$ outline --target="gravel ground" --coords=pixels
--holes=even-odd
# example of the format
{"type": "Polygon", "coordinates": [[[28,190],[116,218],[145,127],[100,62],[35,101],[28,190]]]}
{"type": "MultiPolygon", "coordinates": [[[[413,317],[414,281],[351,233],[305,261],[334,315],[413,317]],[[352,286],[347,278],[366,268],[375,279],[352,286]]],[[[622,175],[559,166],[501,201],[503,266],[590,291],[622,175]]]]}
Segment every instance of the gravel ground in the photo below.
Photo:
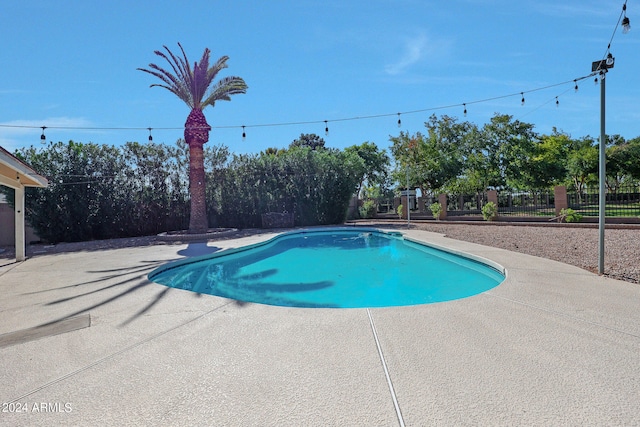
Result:
{"type": "MultiPolygon", "coordinates": [[[[500,225],[449,223],[430,223],[413,223],[412,227],[443,234],[451,238],[509,250],[546,258],[570,264],[596,273],[598,265],[598,229],[561,226],[500,225]]],[[[640,283],[640,227],[625,229],[605,229],[605,275],[610,277],[635,283],[640,283]]],[[[27,256],[37,256],[41,254],[65,252],[100,250],[123,247],[176,244],[181,242],[166,243],[154,237],[145,237],[72,243],[63,243],[56,245],[30,245],[27,249],[27,256]]],[[[269,230],[241,230],[233,235],[225,236],[224,239],[244,236],[264,232],[269,230]]],[[[0,261],[14,258],[14,252],[12,248],[0,248],[0,261]]],[[[406,226],[398,222],[369,224],[361,223],[363,225],[376,225],[401,229],[406,226]]]]}
{"type": "MultiPolygon", "coordinates": [[[[443,234],[451,238],[551,259],[579,267],[597,273],[598,265],[599,232],[597,228],[587,228],[547,226],[501,225],[436,224],[416,224],[416,228],[443,234]]],[[[610,277],[635,283],[640,283],[640,227],[627,229],[605,229],[605,275],[610,277]]]]}

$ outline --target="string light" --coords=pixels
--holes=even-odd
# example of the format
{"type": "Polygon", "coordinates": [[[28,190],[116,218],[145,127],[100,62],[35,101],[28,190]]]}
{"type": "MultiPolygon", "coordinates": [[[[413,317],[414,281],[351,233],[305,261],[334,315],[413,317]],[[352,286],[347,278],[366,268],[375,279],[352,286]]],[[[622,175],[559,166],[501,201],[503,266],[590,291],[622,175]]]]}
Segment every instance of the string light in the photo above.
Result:
{"type": "Polygon", "coordinates": [[[245,127],[243,124],[242,128],[243,132],[242,133],[242,140],[244,141],[246,140],[246,136],[245,127]]]}
{"type": "Polygon", "coordinates": [[[324,121],[325,125],[325,136],[328,136],[329,132],[329,130],[327,120],[324,121]]]}
{"type": "MultiPolygon", "coordinates": [[[[623,7],[605,54],[604,62],[608,65],[612,65],[613,58],[610,52],[611,43],[620,24],[622,25],[622,32],[626,34],[631,28],[629,19],[626,14],[627,6],[627,0],[625,0],[623,7]]],[[[62,126],[41,126],[42,132],[40,138],[42,143],[46,143],[45,129],[49,128],[73,130],[139,130],[145,128],[133,127],[84,127],[62,126]]],[[[450,108],[462,105],[464,109],[463,113],[466,118],[467,114],[467,103],[457,104],[434,107],[417,110],[395,113],[398,117],[398,126],[401,126],[401,114],[413,114],[450,108]]],[[[313,124],[322,122],[317,120],[315,121],[258,124],[246,126],[242,125],[242,133],[243,141],[246,137],[245,127],[268,127],[313,124]]],[[[574,91],[578,91],[578,81],[595,76],[594,81],[595,85],[599,84],[598,72],[599,70],[600,78],[604,78],[604,73],[601,69],[596,71],[588,75],[573,80],[574,86],[574,91]]],[[[331,121],[349,121],[378,118],[391,116],[393,114],[383,114],[336,119],[331,121]]],[[[568,81],[547,86],[527,91],[520,92],[521,98],[521,104],[525,105],[525,98],[523,94],[542,90],[572,82],[568,81]]],[[[482,103],[510,97],[518,95],[515,93],[470,102],[469,104],[482,103]]],[[[37,128],[37,126],[0,124],[0,128],[37,128]]],[[[154,128],[165,130],[184,130],[186,127],[166,127],[164,128],[154,128]]],[[[211,128],[218,129],[237,128],[240,126],[215,126],[211,128]]],[[[325,135],[329,134],[328,124],[328,120],[324,120],[325,126],[325,135]]],[[[151,129],[149,126],[149,141],[152,141],[151,129]]],[[[556,95],[556,107],[560,104],[556,95]]]]}
{"type": "MultiPolygon", "coordinates": [[[[587,78],[593,77],[596,73],[592,73],[585,76],[567,81],[517,93],[503,95],[457,104],[444,105],[409,111],[383,114],[342,118],[331,121],[352,121],[388,117],[392,115],[396,115],[401,124],[401,114],[413,114],[446,109],[462,106],[465,114],[467,113],[467,104],[475,104],[484,103],[515,96],[519,94],[524,104],[524,94],[540,91],[574,82],[574,90],[578,90],[578,82],[587,78]]],[[[47,138],[44,135],[44,129],[87,130],[106,130],[110,131],[123,130],[138,130],[145,129],[149,130],[151,135],[151,130],[184,130],[186,127],[161,127],[151,128],[129,127],[88,127],[66,126],[40,126],[43,131],[41,138],[43,141],[47,138]]],[[[246,128],[253,127],[271,127],[301,125],[305,125],[321,123],[325,122],[325,134],[328,135],[328,120],[317,120],[313,121],[287,122],[246,125],[242,125],[212,126],[212,129],[229,129],[242,128],[243,138],[246,137],[246,128]]],[[[0,124],[0,128],[37,128],[37,126],[0,124]]]]}
{"type": "Polygon", "coordinates": [[[622,20],[622,25],[623,31],[622,29],[623,34],[627,34],[630,30],[631,29],[630,25],[630,21],[628,17],[626,15],[626,1],[625,4],[623,6],[623,11],[624,17],[622,20]]]}
{"type": "Polygon", "coordinates": [[[559,107],[559,103],[558,96],[555,97],[556,101],[555,100],[556,107],[559,107]]]}

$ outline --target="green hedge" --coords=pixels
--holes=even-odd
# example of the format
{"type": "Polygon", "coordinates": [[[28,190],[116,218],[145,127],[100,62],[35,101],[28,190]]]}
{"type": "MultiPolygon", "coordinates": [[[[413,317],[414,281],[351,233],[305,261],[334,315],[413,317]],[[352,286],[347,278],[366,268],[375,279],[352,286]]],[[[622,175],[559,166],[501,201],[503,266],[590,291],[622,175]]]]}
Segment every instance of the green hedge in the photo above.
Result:
{"type": "MultiPolygon", "coordinates": [[[[70,141],[66,144],[59,142],[44,147],[20,149],[16,155],[50,180],[48,188],[26,188],[26,218],[39,236],[46,242],[77,241],[148,235],[187,228],[189,216],[188,169],[188,149],[182,141],[173,146],[130,142],[120,147],[70,141]]],[[[362,159],[356,155],[337,150],[296,147],[269,154],[231,156],[228,149],[222,146],[207,146],[205,150],[205,167],[207,174],[207,204],[210,226],[247,228],[261,226],[261,214],[269,212],[293,212],[296,225],[340,224],[345,219],[349,201],[361,178],[362,159]]],[[[13,201],[13,190],[0,186],[9,199],[13,201]]]]}

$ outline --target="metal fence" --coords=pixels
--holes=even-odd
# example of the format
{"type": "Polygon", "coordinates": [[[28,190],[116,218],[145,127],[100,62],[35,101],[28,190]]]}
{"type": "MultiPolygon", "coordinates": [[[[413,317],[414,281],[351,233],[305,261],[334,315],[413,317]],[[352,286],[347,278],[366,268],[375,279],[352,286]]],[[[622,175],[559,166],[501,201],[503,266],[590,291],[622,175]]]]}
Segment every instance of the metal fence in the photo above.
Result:
{"type": "Polygon", "coordinates": [[[498,216],[555,216],[555,207],[554,192],[540,191],[538,192],[524,192],[512,193],[500,192],[498,195],[498,216]]]}
{"type": "MultiPolygon", "coordinates": [[[[615,192],[609,190],[606,195],[605,217],[636,217],[640,216],[640,187],[634,186],[618,187],[615,192]]],[[[599,205],[600,197],[598,189],[594,188],[578,192],[567,192],[568,206],[583,216],[597,217],[599,214],[599,205]]]]}
{"type": "MultiPolygon", "coordinates": [[[[553,191],[510,192],[498,192],[498,215],[506,217],[540,217],[545,220],[556,216],[555,207],[555,197],[553,191]]],[[[606,217],[640,217],[640,186],[629,186],[627,187],[620,187],[615,191],[608,191],[606,195],[606,217]]],[[[475,216],[482,215],[482,207],[489,201],[486,193],[447,195],[447,216],[475,216]]],[[[567,203],[569,208],[586,217],[597,217],[599,213],[599,199],[598,188],[579,192],[567,190],[567,203]]],[[[378,204],[378,213],[384,213],[395,214],[393,199],[379,199],[378,204]]],[[[433,202],[437,201],[436,197],[428,196],[422,199],[423,205],[421,209],[430,214],[429,207],[433,202]]]]}
{"type": "Polygon", "coordinates": [[[447,215],[455,216],[472,215],[482,215],[482,208],[487,202],[487,193],[480,193],[482,194],[466,195],[447,195],[447,215]]]}

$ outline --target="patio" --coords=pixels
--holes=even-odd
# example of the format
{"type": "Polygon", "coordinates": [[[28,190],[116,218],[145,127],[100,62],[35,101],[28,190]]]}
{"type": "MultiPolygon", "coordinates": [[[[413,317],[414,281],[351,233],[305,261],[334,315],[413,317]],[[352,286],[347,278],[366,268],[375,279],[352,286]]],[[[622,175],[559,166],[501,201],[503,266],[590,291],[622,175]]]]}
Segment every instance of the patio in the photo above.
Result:
{"type": "Polygon", "coordinates": [[[405,233],[413,238],[491,259],[508,269],[507,281],[490,291],[463,300],[420,306],[374,309],[300,309],[250,304],[168,288],[146,281],[146,274],[162,263],[187,256],[255,243],[274,235],[259,234],[215,242],[137,247],[38,255],[19,263],[0,263],[0,356],[2,360],[0,425],[258,425],[262,426],[303,425],[639,425],[640,389],[640,287],[636,284],[600,277],[582,269],[546,259],[455,240],[425,231],[411,230],[405,233]],[[25,331],[47,323],[48,327],[25,331]]]}

